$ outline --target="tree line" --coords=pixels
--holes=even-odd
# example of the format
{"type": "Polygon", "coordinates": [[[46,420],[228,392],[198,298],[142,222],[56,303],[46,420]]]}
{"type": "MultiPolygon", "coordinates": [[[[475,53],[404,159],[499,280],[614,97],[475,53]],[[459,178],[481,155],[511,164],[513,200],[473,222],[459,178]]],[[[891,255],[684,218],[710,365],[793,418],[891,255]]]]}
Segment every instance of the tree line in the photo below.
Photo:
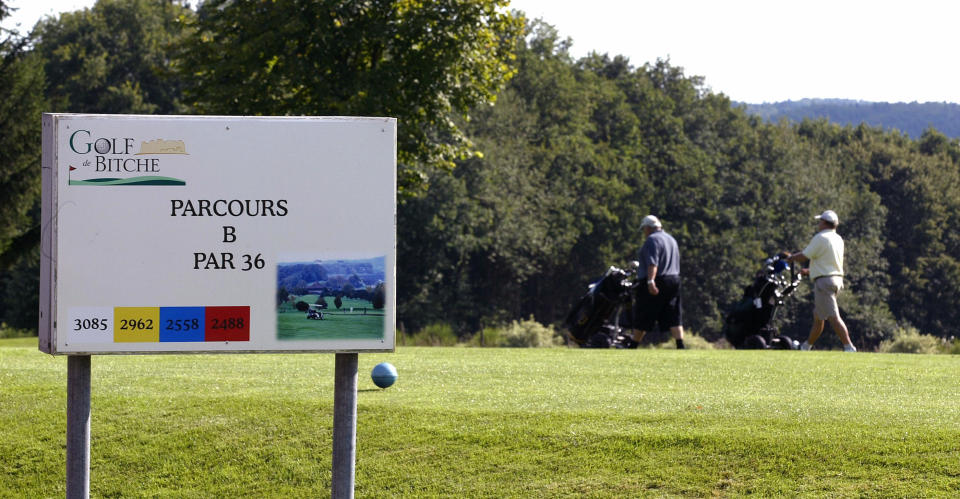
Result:
{"type": "MultiPolygon", "coordinates": [[[[847,242],[847,287],[840,304],[856,344],[872,347],[907,325],[941,337],[951,336],[960,314],[960,237],[954,229],[960,217],[960,143],[931,128],[916,138],[863,124],[842,126],[823,119],[773,123],[762,121],[664,59],[636,66],[624,57],[593,53],[577,60],[552,26],[508,10],[504,0],[368,1],[204,2],[195,10],[169,0],[101,0],[91,9],[44,20],[28,34],[3,33],[0,94],[0,188],[5,202],[0,205],[0,318],[11,326],[36,327],[40,112],[189,113],[288,115],[373,115],[398,117],[398,326],[410,333],[435,323],[450,324],[460,337],[531,316],[541,323],[559,325],[575,301],[610,265],[627,265],[642,243],[639,220],[651,212],[680,243],[686,327],[710,340],[720,337],[725,312],[737,301],[764,258],[779,251],[802,249],[814,233],[813,215],[832,208],[841,216],[840,232],[847,242]]],[[[811,293],[798,293],[778,315],[782,332],[801,338],[810,326],[811,293]]]]}

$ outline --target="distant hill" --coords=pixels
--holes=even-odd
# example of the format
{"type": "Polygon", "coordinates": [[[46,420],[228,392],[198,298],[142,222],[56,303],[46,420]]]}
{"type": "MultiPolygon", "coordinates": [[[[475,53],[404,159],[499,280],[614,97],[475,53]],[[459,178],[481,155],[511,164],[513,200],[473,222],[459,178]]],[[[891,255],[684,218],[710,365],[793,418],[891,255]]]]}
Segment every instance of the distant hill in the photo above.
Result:
{"type": "Polygon", "coordinates": [[[338,290],[344,283],[349,283],[354,286],[365,285],[374,285],[385,280],[385,257],[349,260],[331,260],[307,262],[289,262],[279,263],[277,272],[278,286],[290,290],[298,287],[323,286],[338,290]]]}
{"type": "Polygon", "coordinates": [[[932,127],[951,138],[960,138],[960,104],[946,103],[896,103],[872,102],[838,99],[805,99],[801,100],[759,104],[734,103],[738,106],[745,106],[748,113],[756,115],[767,121],[776,122],[782,118],[797,122],[807,118],[813,119],[824,118],[841,125],[856,125],[863,123],[873,127],[880,127],[887,130],[897,130],[915,138],[919,138],[927,128],[932,127]]]}

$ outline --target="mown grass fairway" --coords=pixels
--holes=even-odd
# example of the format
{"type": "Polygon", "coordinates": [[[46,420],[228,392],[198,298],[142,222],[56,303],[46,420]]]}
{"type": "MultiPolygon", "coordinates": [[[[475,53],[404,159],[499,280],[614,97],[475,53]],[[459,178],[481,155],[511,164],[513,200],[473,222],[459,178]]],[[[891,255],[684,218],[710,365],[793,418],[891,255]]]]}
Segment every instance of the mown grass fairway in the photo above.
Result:
{"type": "MultiPolygon", "coordinates": [[[[747,494],[801,496],[950,496],[960,488],[960,356],[723,351],[428,348],[401,347],[396,354],[360,354],[356,492],[358,496],[554,497],[559,496],[738,496],[747,494]],[[386,360],[398,367],[399,381],[387,390],[376,389],[368,377],[373,365],[386,360]]],[[[97,356],[93,358],[91,496],[266,497],[320,497],[330,494],[333,354],[213,355],[97,356]]],[[[25,497],[63,496],[64,472],[66,358],[37,353],[35,340],[0,340],[0,496],[25,497]]]]}
{"type": "Polygon", "coordinates": [[[277,314],[277,321],[278,339],[285,340],[310,339],[358,339],[383,338],[384,315],[367,315],[331,312],[324,312],[324,320],[309,320],[305,318],[306,313],[298,312],[282,312],[277,314]]]}
{"type": "MultiPolygon", "coordinates": [[[[323,311],[324,320],[307,320],[305,312],[294,309],[292,303],[284,303],[277,312],[277,339],[286,340],[349,339],[372,339],[383,338],[384,328],[384,319],[383,310],[374,310],[370,301],[356,299],[344,298],[340,310],[333,306],[333,297],[327,297],[329,309],[323,311]]],[[[296,301],[302,299],[310,304],[314,304],[317,298],[314,294],[295,298],[296,301]]]]}

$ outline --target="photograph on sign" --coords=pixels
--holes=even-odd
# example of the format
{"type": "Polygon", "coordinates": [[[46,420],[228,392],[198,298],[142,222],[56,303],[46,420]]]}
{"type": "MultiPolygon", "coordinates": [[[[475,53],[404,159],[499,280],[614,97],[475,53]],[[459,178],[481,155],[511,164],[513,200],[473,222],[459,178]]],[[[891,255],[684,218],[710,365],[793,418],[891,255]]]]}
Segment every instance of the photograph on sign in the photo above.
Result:
{"type": "Polygon", "coordinates": [[[390,351],[394,350],[396,241],[396,119],[384,118],[144,116],[45,114],[43,121],[43,173],[40,349],[54,353],[272,352],[295,351],[390,351]]]}
{"type": "Polygon", "coordinates": [[[317,259],[310,261],[291,261],[278,263],[277,286],[277,339],[290,341],[332,339],[382,339],[384,330],[384,308],[385,256],[367,259],[317,259]]]}

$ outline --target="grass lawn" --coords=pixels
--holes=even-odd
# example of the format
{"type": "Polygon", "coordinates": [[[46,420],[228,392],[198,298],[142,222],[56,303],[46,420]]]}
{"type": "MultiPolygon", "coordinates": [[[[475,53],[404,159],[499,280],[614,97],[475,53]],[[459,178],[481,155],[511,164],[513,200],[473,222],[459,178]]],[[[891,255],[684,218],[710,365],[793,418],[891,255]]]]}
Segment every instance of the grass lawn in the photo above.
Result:
{"type": "MultiPolygon", "coordinates": [[[[344,339],[382,339],[384,335],[384,316],[382,310],[373,310],[370,301],[345,298],[339,310],[333,304],[333,298],[327,297],[329,309],[323,311],[324,320],[307,320],[305,312],[295,310],[289,303],[283,305],[277,312],[277,323],[278,339],[285,340],[344,339]]],[[[317,298],[314,294],[300,297],[310,304],[314,304],[317,298]]]]}
{"type": "Polygon", "coordinates": [[[277,322],[278,338],[282,340],[313,339],[381,339],[384,335],[384,315],[367,315],[324,312],[324,320],[308,320],[303,312],[296,311],[294,312],[281,312],[277,314],[277,322]]]}
{"type": "MultiPolygon", "coordinates": [[[[953,496],[960,485],[960,357],[824,352],[426,348],[402,347],[394,354],[360,354],[356,496],[459,496],[463,497],[652,496],[953,496]],[[373,366],[383,360],[395,364],[401,377],[386,391],[375,388],[368,375],[373,366]]],[[[225,355],[96,356],[92,360],[92,409],[91,496],[264,497],[320,497],[329,495],[334,354],[273,355],[225,355]]],[[[66,359],[36,352],[36,340],[0,340],[0,497],[63,497],[64,465],[66,359]]]]}

